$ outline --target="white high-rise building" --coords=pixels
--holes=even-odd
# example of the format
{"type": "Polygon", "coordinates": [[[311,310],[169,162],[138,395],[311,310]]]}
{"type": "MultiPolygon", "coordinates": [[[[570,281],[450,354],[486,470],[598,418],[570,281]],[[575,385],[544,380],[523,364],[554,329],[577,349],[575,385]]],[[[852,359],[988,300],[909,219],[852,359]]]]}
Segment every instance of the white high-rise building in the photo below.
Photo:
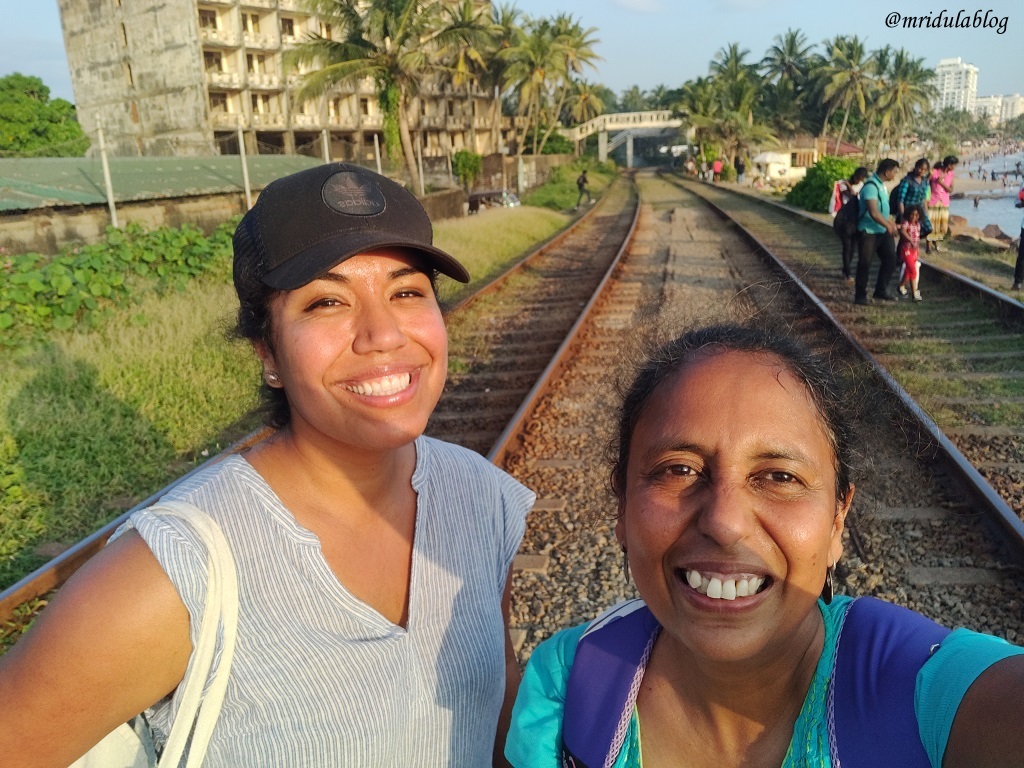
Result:
{"type": "Polygon", "coordinates": [[[947,107],[962,111],[974,112],[977,90],[978,68],[972,64],[964,62],[960,57],[941,59],[935,69],[935,84],[938,94],[933,102],[933,107],[937,109],[943,109],[947,107]]]}
{"type": "Polygon", "coordinates": [[[992,128],[1024,113],[1024,98],[1019,93],[1008,96],[1000,95],[981,97],[976,98],[974,113],[976,117],[985,117],[992,128]]]}

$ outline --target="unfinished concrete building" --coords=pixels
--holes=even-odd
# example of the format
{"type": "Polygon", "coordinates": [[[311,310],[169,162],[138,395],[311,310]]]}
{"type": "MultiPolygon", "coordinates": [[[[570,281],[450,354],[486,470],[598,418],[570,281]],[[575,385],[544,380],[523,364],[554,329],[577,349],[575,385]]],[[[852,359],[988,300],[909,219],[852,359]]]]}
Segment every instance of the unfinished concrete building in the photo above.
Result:
{"type": "MultiPolygon", "coordinates": [[[[374,157],[374,135],[382,135],[383,116],[371,83],[337,88],[314,102],[301,102],[291,94],[302,72],[285,72],[282,53],[312,31],[329,38],[333,31],[298,0],[161,0],[145,4],[135,0],[58,0],[78,116],[96,151],[98,130],[101,126],[109,153],[124,156],[237,154],[240,135],[248,153],[301,153],[323,156],[326,149],[333,160],[369,161],[374,157]]],[[[424,86],[414,104],[414,125],[424,157],[445,157],[463,147],[485,155],[498,150],[502,140],[500,109],[493,95],[476,90],[470,98],[463,89],[440,83],[424,86]]]]}

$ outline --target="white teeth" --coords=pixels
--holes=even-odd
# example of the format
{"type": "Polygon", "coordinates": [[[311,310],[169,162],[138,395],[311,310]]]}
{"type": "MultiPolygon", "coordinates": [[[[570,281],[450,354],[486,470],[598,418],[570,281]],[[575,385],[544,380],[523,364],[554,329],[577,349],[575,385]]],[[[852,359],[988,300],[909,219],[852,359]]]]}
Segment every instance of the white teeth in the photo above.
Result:
{"type": "Polygon", "coordinates": [[[347,386],[347,390],[359,395],[370,396],[389,396],[405,390],[411,384],[411,373],[391,375],[358,384],[347,386]]]}
{"type": "MultiPolygon", "coordinates": [[[[708,588],[706,593],[708,597],[717,598],[723,598],[722,581],[716,577],[712,577],[709,582],[708,588]]],[[[733,585],[733,592],[735,591],[735,587],[733,585]]]]}
{"type": "Polygon", "coordinates": [[[755,595],[766,579],[761,577],[735,578],[722,578],[717,576],[707,577],[694,570],[685,571],[685,578],[690,587],[702,594],[714,599],[734,600],[738,597],[746,597],[755,595]]]}

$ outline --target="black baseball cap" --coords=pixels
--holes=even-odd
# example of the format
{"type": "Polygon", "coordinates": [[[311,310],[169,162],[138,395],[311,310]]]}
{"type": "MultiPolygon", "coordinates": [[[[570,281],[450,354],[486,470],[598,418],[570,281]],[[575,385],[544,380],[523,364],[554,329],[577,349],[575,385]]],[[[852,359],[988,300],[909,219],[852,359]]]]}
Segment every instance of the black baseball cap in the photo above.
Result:
{"type": "Polygon", "coordinates": [[[359,166],[341,163],[327,163],[272,181],[260,194],[255,205],[243,217],[235,232],[233,242],[235,272],[254,276],[273,289],[290,290],[303,286],[345,260],[362,253],[380,248],[399,247],[412,250],[430,266],[460,282],[467,283],[471,279],[465,268],[450,255],[432,245],[432,227],[426,212],[414,195],[396,182],[359,166]]]}

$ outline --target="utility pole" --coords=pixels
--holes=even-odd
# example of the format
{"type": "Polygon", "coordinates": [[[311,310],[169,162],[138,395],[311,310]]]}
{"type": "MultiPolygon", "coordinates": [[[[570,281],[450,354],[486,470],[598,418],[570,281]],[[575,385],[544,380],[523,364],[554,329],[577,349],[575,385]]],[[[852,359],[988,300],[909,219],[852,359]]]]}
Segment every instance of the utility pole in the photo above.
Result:
{"type": "Polygon", "coordinates": [[[105,188],[105,192],[111,219],[112,227],[119,228],[119,223],[114,198],[111,178],[105,144],[101,118],[97,117],[98,142],[105,188]]]}

